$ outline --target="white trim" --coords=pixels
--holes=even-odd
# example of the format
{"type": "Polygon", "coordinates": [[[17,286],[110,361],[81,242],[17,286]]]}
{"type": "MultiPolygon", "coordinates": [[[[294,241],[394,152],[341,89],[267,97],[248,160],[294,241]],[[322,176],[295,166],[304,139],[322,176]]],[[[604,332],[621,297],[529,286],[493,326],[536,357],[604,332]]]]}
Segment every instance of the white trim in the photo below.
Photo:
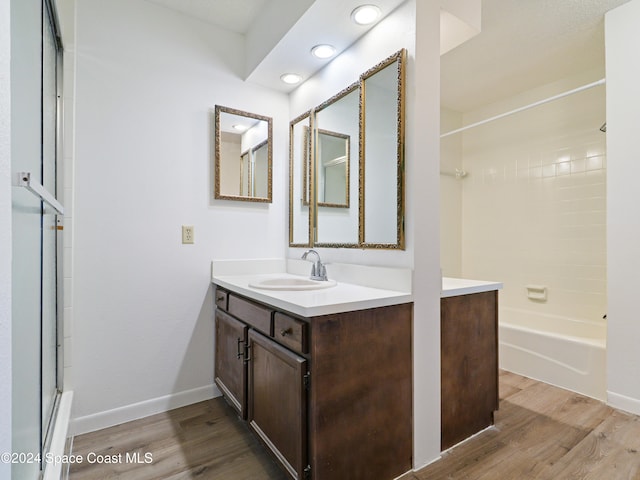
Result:
{"type": "MultiPolygon", "coordinates": [[[[48,453],[55,458],[61,458],[65,453],[65,447],[70,421],[73,396],[73,391],[64,391],[60,397],[60,402],[55,420],[53,433],[49,451],[48,453]]],[[[56,462],[52,463],[47,463],[44,471],[43,480],[59,480],[62,476],[62,472],[63,462],[56,462]]]]}
{"type": "Polygon", "coordinates": [[[98,430],[163,412],[220,396],[220,391],[213,383],[205,386],[193,389],[147,400],[129,405],[73,419],[70,426],[71,435],[78,435],[98,430]]]}
{"type": "Polygon", "coordinates": [[[408,473],[411,472],[415,473],[435,463],[440,461],[443,458],[442,451],[438,456],[432,459],[421,465],[415,465],[414,463],[412,470],[402,475],[396,479],[393,480],[397,480],[401,478],[408,473]]]}
{"type": "Polygon", "coordinates": [[[629,397],[609,391],[607,391],[607,404],[612,407],[621,410],[637,415],[640,415],[640,399],[637,399],[629,397]]]}

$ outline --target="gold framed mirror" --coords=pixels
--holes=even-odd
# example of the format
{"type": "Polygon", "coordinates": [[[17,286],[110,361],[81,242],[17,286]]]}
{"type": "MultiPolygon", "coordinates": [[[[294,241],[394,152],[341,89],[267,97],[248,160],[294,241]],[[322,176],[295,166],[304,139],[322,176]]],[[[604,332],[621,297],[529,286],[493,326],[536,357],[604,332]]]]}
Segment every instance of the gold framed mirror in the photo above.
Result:
{"type": "Polygon", "coordinates": [[[404,191],[405,187],[404,170],[404,111],[406,50],[402,49],[361,75],[360,82],[361,105],[360,194],[362,198],[360,212],[360,245],[364,248],[405,249],[404,222],[404,191]]]}
{"type": "Polygon", "coordinates": [[[219,199],[260,202],[272,202],[272,118],[227,107],[216,105],[214,114],[215,132],[215,151],[214,198],[219,199]]]}
{"type": "Polygon", "coordinates": [[[289,222],[291,247],[307,247],[393,249],[405,249],[404,222],[404,131],[405,73],[406,51],[402,49],[362,74],[356,82],[318,106],[290,122],[290,189],[289,222]]]}

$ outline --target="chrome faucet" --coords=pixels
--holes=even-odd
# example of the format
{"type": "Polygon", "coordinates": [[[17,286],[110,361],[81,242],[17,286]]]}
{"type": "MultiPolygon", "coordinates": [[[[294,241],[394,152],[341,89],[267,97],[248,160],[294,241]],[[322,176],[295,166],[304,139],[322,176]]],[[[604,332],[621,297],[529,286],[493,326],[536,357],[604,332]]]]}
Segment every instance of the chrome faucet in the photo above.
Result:
{"type": "Polygon", "coordinates": [[[307,260],[313,263],[310,276],[310,279],[314,280],[323,281],[328,281],[325,265],[321,261],[320,256],[316,250],[310,249],[303,253],[302,258],[303,260],[307,260]],[[307,258],[310,254],[314,254],[317,258],[315,262],[307,258]]]}

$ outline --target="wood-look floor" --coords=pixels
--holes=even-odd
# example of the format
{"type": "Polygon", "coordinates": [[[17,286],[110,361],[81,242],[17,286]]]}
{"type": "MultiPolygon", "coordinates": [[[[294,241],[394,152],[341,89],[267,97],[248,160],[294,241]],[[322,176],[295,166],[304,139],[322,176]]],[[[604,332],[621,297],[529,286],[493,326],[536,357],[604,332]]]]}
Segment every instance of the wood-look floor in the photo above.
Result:
{"type": "Polygon", "coordinates": [[[403,476],[402,480],[568,480],[640,480],[640,417],[617,411],[596,400],[507,372],[500,372],[500,408],[495,417],[495,426],[446,452],[441,460],[417,472],[403,476]]]}
{"type": "MultiPolygon", "coordinates": [[[[500,409],[496,414],[496,425],[444,454],[441,460],[419,471],[402,476],[402,480],[532,480],[640,480],[640,418],[617,411],[598,401],[507,372],[500,372],[500,409]]],[[[120,463],[112,464],[89,464],[86,460],[70,468],[70,480],[119,478],[129,480],[187,479],[244,480],[283,480],[287,478],[224,401],[218,398],[100,431],[75,437],[72,453],[86,456],[89,452],[110,455],[138,452],[144,461],[144,453],[151,453],[153,462],[149,464],[120,463]]]]}
{"type": "Polygon", "coordinates": [[[265,479],[284,480],[288,478],[266,452],[258,441],[230,407],[220,397],[214,399],[76,437],[73,441],[73,455],[81,455],[86,459],[90,452],[106,455],[122,455],[122,462],[112,464],[102,463],[91,464],[86,460],[79,464],[71,464],[69,480],[104,480],[109,479],[144,480],[213,479],[217,480],[244,479],[260,480],[265,479]],[[126,455],[138,452],[143,462],[147,453],[151,453],[152,463],[126,463],[126,455]]]}

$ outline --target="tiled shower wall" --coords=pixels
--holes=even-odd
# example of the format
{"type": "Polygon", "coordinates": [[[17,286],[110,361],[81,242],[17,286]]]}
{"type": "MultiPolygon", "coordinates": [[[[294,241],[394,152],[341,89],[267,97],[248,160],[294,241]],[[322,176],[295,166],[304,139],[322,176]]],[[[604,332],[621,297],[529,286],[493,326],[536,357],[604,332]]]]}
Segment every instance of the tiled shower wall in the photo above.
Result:
{"type": "Polygon", "coordinates": [[[499,298],[502,306],[598,322],[606,312],[606,135],[599,130],[605,120],[605,87],[597,87],[467,131],[462,136],[462,166],[469,174],[459,181],[462,186],[461,251],[462,277],[505,282],[499,298]],[[545,301],[528,299],[526,285],[545,286],[548,294],[545,301]]]}

